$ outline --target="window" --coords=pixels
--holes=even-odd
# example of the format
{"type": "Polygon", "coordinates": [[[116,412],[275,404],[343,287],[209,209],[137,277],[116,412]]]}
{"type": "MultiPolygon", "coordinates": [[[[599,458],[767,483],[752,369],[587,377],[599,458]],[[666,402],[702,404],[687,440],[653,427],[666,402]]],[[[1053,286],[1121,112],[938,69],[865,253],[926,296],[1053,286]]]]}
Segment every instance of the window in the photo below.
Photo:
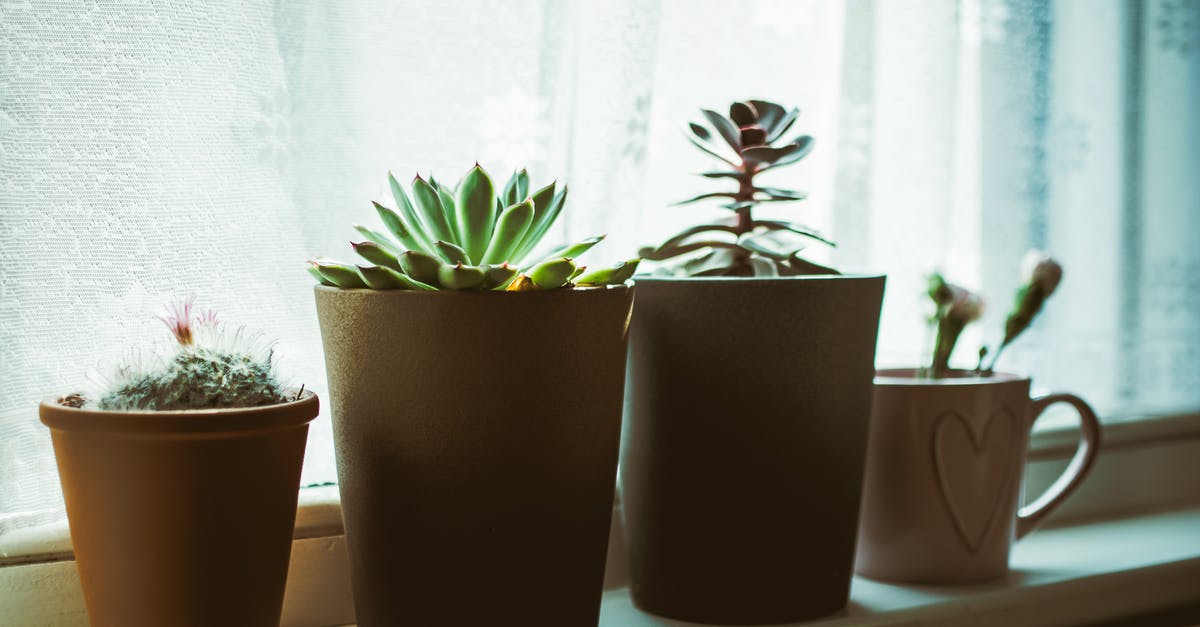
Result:
{"type": "MultiPolygon", "coordinates": [[[[188,3],[68,9],[32,1],[0,10],[0,534],[62,517],[49,436],[36,419],[37,400],[78,388],[86,372],[163,332],[148,313],[174,294],[192,293],[236,320],[279,337],[279,354],[294,381],[324,394],[323,360],[304,259],[343,250],[353,222],[373,220],[367,200],[385,195],[385,171],[459,174],[476,158],[496,172],[528,164],[536,181],[558,176],[571,182],[573,208],[563,234],[609,232],[593,261],[613,260],[663,237],[709,209],[668,205],[713,185],[691,174],[711,166],[676,131],[700,106],[720,108],[734,98],[765,97],[804,107],[801,125],[819,144],[804,166],[779,172],[777,181],[811,191],[810,200],[780,210],[830,234],[841,245],[819,255],[844,267],[889,274],[879,363],[910,364],[923,358],[924,274],[936,267],[991,299],[989,316],[960,342],[959,360],[1001,323],[1022,254],[1031,246],[1051,250],[1068,268],[1064,285],[1036,329],[1008,354],[1003,367],[1036,373],[1038,385],[1078,391],[1111,420],[1145,412],[1172,413],[1200,409],[1200,390],[1192,379],[1200,367],[1200,177],[1200,42],[1196,2],[977,0],[907,2],[763,0],[737,5],[710,0],[465,3],[397,2],[291,3],[200,0],[188,3]]],[[[334,481],[328,416],[315,423],[303,480],[312,484],[334,481]]]]}

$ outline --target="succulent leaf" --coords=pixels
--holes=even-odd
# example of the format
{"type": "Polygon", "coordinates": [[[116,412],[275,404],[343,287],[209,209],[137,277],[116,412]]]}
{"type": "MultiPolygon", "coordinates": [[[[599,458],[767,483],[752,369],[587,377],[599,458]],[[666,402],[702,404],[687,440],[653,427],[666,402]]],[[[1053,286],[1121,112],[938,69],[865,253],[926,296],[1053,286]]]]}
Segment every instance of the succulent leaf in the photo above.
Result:
{"type": "Polygon", "coordinates": [[[361,225],[355,225],[353,228],[370,241],[374,242],[385,248],[394,254],[400,254],[404,249],[399,246],[389,237],[379,232],[361,225]]]}
{"type": "Polygon", "coordinates": [[[534,220],[521,243],[512,256],[514,260],[519,261],[524,259],[541,241],[557,219],[563,208],[569,188],[565,186],[553,197],[545,211],[537,210],[534,220]]]}
{"type": "Polygon", "coordinates": [[[483,289],[501,289],[507,286],[517,275],[517,269],[506,263],[503,264],[487,266],[484,273],[483,289]]]}
{"type": "Polygon", "coordinates": [[[311,261],[311,266],[328,281],[340,288],[349,289],[368,287],[363,278],[354,266],[326,261],[311,261]]]}
{"type": "Polygon", "coordinates": [[[435,244],[436,248],[443,259],[450,264],[470,264],[469,256],[465,250],[459,246],[449,242],[439,240],[435,244]]]}
{"type": "Polygon", "coordinates": [[[780,275],[777,269],[777,265],[774,260],[759,255],[753,254],[749,256],[748,260],[753,272],[753,276],[760,277],[775,277],[780,275]]]}
{"type": "Polygon", "coordinates": [[[712,192],[703,194],[684,200],[673,203],[675,205],[681,205],[696,202],[702,200],[713,198],[737,198],[737,194],[729,192],[712,192]]]}
{"type": "Polygon", "coordinates": [[[440,267],[438,275],[440,285],[444,288],[455,290],[467,290],[481,287],[484,280],[484,270],[478,267],[460,263],[452,265],[446,264],[440,267]]]}
{"type": "Polygon", "coordinates": [[[797,146],[798,149],[791,151],[786,155],[759,169],[759,171],[763,171],[794,163],[804,158],[811,152],[814,142],[813,138],[809,136],[801,136],[792,141],[788,146],[797,146]]]}
{"type": "Polygon", "coordinates": [[[731,148],[737,153],[741,153],[742,147],[740,140],[740,134],[737,127],[729,119],[714,111],[706,109],[701,109],[704,115],[731,148]]]}
{"type": "Polygon", "coordinates": [[[790,128],[794,124],[800,113],[800,108],[793,108],[782,116],[777,123],[773,125],[773,129],[768,130],[768,136],[767,143],[773,143],[779,140],[790,128]]]}
{"type": "Polygon", "coordinates": [[[528,275],[536,288],[543,290],[560,288],[566,284],[576,267],[572,259],[560,258],[540,263],[531,268],[528,275]]]}
{"type": "Polygon", "coordinates": [[[421,243],[427,244],[431,241],[425,237],[425,232],[428,227],[418,214],[404,189],[389,170],[388,177],[390,190],[396,202],[399,214],[403,217],[405,225],[415,232],[414,234],[421,243]]]}
{"type": "Polygon", "coordinates": [[[785,109],[778,104],[772,102],[760,100],[751,100],[746,101],[753,106],[758,114],[758,123],[770,133],[776,128],[778,123],[785,115],[785,109]]]}
{"type": "Polygon", "coordinates": [[[322,285],[333,287],[336,287],[336,284],[326,278],[318,271],[316,267],[309,265],[306,269],[310,275],[311,275],[322,285]]]}
{"type": "Polygon", "coordinates": [[[610,267],[600,269],[578,275],[572,279],[577,285],[619,285],[631,278],[636,271],[641,259],[637,258],[620,262],[610,267]]]}
{"type": "Polygon", "coordinates": [[[832,247],[836,247],[836,243],[826,238],[814,229],[781,221],[769,220],[757,220],[750,223],[754,227],[762,227],[769,231],[783,230],[816,240],[832,247]]]}
{"type": "Polygon", "coordinates": [[[509,259],[516,248],[520,244],[532,223],[534,211],[532,199],[508,207],[500,216],[497,222],[489,245],[482,258],[482,264],[493,264],[503,262],[509,259]]]}
{"type": "Polygon", "coordinates": [[[495,187],[490,177],[477,163],[467,174],[459,184],[456,201],[458,223],[460,234],[460,243],[473,263],[481,261],[491,240],[497,216],[495,187]]]}
{"type": "Polygon", "coordinates": [[[758,115],[756,110],[749,103],[741,102],[733,102],[730,107],[729,117],[739,127],[743,127],[758,124],[758,115]]]}
{"type": "Polygon", "coordinates": [[[429,236],[435,239],[451,242],[457,242],[457,234],[451,225],[447,217],[449,213],[446,209],[438,192],[432,185],[424,180],[418,175],[412,180],[413,197],[422,214],[423,222],[429,230],[429,236]]]}
{"type": "Polygon", "coordinates": [[[419,232],[412,229],[397,212],[378,203],[373,203],[381,219],[387,228],[406,249],[413,250],[429,250],[430,245],[419,232]]]}
{"type": "Polygon", "coordinates": [[[687,135],[687,139],[695,146],[704,152],[732,166],[736,165],[735,161],[721,154],[707,144],[700,141],[690,135],[687,135]]]}
{"type": "Polygon", "coordinates": [[[356,243],[351,242],[352,248],[362,257],[373,264],[387,267],[399,270],[400,266],[396,255],[374,242],[368,241],[356,243]]]}
{"type": "Polygon", "coordinates": [[[398,256],[398,262],[403,272],[414,280],[436,286],[438,282],[438,271],[442,264],[442,260],[429,254],[418,251],[408,251],[398,256]]]}

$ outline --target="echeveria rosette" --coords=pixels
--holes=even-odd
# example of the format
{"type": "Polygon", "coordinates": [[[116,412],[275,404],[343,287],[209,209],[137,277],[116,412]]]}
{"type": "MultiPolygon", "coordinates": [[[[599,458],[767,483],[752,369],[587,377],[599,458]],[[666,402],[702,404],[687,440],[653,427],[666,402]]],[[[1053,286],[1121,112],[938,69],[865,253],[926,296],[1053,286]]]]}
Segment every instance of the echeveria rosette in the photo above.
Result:
{"type": "Polygon", "coordinates": [[[539,189],[531,189],[528,173],[523,169],[513,174],[502,188],[497,189],[488,173],[477,164],[451,189],[430,176],[427,180],[418,175],[411,181],[411,196],[389,172],[389,183],[397,209],[373,203],[389,235],[357,224],[354,228],[367,239],[351,246],[369,265],[352,265],[324,259],[310,261],[309,272],[323,285],[348,289],[363,288],[378,290],[493,290],[526,291],[622,284],[632,276],[640,259],[631,259],[609,268],[588,272],[574,260],[604,239],[601,235],[539,255],[533,254],[563,210],[567,194],[566,185],[559,189],[555,181],[539,189]]]}
{"type": "Polygon", "coordinates": [[[942,275],[935,273],[929,277],[929,285],[928,294],[937,307],[932,320],[936,327],[933,359],[929,369],[929,375],[936,378],[944,377],[949,371],[949,360],[956,344],[966,325],[979,319],[984,313],[985,303],[980,296],[962,287],[946,282],[942,275]]]}
{"type": "Polygon", "coordinates": [[[810,153],[814,142],[811,136],[799,135],[784,139],[801,111],[764,100],[749,100],[731,104],[728,117],[707,109],[701,110],[708,124],[690,123],[687,129],[689,140],[701,150],[724,163],[728,168],[701,173],[706,178],[731,180],[737,183],[737,190],[706,193],[678,203],[685,204],[714,199],[725,200],[720,206],[734,213],[729,219],[690,228],[655,246],[638,251],[642,258],[655,261],[674,261],[672,271],[691,276],[784,276],[814,274],[838,274],[836,270],[808,261],[800,256],[806,241],[816,241],[832,246],[832,242],[805,226],[785,221],[755,219],[753,209],[762,203],[789,202],[805,199],[806,195],[799,191],[757,184],[755,177],[761,173],[798,162],[810,153]]]}

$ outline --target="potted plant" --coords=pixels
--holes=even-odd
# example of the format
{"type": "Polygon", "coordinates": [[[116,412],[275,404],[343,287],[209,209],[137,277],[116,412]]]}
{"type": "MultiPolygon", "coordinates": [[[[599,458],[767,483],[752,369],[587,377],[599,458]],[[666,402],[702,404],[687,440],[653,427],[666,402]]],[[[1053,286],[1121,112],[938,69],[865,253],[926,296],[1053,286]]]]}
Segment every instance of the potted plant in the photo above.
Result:
{"type": "Polygon", "coordinates": [[[626,423],[620,482],[630,557],[631,589],[634,601],[644,610],[673,618],[708,623],[760,624],[799,621],[839,611],[848,601],[869,412],[873,364],[884,276],[847,276],[801,256],[805,242],[829,242],[807,227],[753,215],[761,204],[802,200],[803,193],[761,184],[760,175],[799,161],[813,149],[812,136],[784,137],[800,113],[769,101],[733,102],[727,116],[704,109],[710,127],[690,124],[691,142],[728,166],[702,176],[736,182],[736,190],[703,194],[684,202],[723,199],[732,219],[691,228],[640,255],[667,264],[658,275],[638,276],[638,302],[632,327],[626,423]]]}
{"type": "Polygon", "coordinates": [[[525,171],[515,173],[501,190],[478,164],[453,188],[419,176],[412,181],[412,196],[389,174],[397,209],[375,206],[390,235],[357,226],[367,240],[352,246],[369,263],[356,266],[321,260],[311,264],[329,379],[338,476],[359,626],[459,624],[594,625],[598,618],[617,464],[627,336],[634,289],[627,282],[638,260],[588,273],[573,260],[600,241],[599,236],[537,255],[539,244],[564,207],[567,189],[552,183],[534,190],[525,171]]]}
{"type": "Polygon", "coordinates": [[[1035,250],[1026,257],[1023,283],[1006,320],[1002,340],[985,368],[988,351],[981,348],[975,370],[951,369],[949,361],[962,330],[982,315],[983,299],[965,289],[946,282],[940,274],[931,276],[929,294],[937,309],[930,322],[937,327],[932,361],[926,368],[881,370],[876,377],[857,569],[861,575],[883,580],[931,584],[973,583],[1005,576],[1013,542],[1030,532],[1082,482],[1099,450],[1100,427],[1092,409],[1080,398],[1070,394],[1052,394],[1031,399],[1029,377],[994,371],[1000,353],[1029,327],[1062,278],[1062,266],[1035,250]],[[1082,437],[1071,463],[1046,493],[1020,508],[1026,450],[1034,421],[1048,406],[1062,401],[1072,405],[1081,417],[1082,437]]]}
{"type": "Polygon", "coordinates": [[[75,393],[40,404],[40,419],[50,428],[67,510],[76,563],[91,625],[131,627],[238,625],[272,627],[279,624],[291,546],[300,474],[309,422],[318,415],[318,399],[313,393],[286,389],[278,382],[271,346],[261,335],[226,329],[211,311],[196,312],[190,299],[175,304],[163,319],[176,339],[174,346],[134,358],[118,368],[95,394],[75,393]]]}

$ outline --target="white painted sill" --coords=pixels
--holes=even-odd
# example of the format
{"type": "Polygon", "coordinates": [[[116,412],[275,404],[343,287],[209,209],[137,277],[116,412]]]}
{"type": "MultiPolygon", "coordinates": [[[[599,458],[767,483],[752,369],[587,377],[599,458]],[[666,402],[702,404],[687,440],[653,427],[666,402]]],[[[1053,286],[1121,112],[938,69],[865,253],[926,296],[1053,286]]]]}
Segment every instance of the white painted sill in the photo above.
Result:
{"type": "MultiPolygon", "coordinates": [[[[955,624],[970,616],[974,627],[996,624],[1067,624],[1120,617],[1190,603],[1200,604],[1200,470],[1200,415],[1193,414],[1106,426],[1106,440],[1092,475],[1049,523],[1052,528],[1038,531],[1019,543],[1013,557],[1014,576],[997,584],[949,589],[888,585],[856,577],[847,613],[815,623],[820,625],[955,624]]],[[[353,623],[353,608],[336,487],[302,489],[282,624],[287,627],[330,627],[353,623]]],[[[5,626],[87,624],[65,522],[5,535],[0,543],[0,616],[5,626]]],[[[614,518],[601,626],[661,627],[687,625],[643,614],[632,607],[625,585],[624,549],[618,508],[614,518]]],[[[1028,494],[1035,495],[1053,480],[1070,455],[1075,437],[1065,428],[1036,434],[1026,481],[1028,494]]]]}

